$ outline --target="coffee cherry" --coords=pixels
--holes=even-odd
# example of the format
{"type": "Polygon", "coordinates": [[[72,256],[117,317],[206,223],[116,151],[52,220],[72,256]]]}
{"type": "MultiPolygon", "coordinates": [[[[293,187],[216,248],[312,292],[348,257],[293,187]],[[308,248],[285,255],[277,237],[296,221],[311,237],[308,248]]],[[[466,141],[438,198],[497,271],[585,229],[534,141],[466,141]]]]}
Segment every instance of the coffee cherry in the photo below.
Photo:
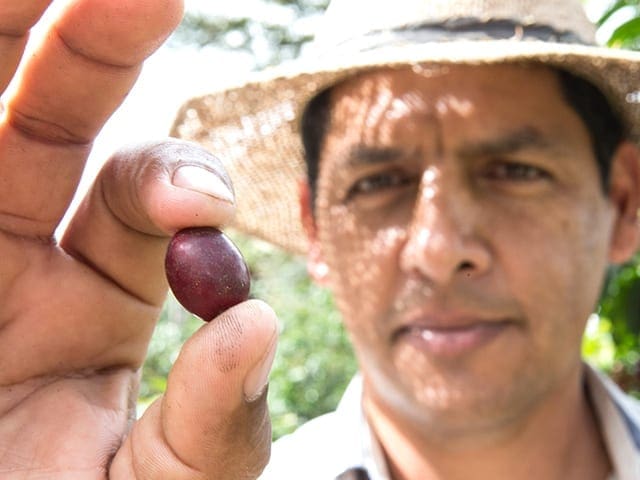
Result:
{"type": "Polygon", "coordinates": [[[224,311],[248,298],[250,287],[250,277],[248,268],[239,250],[226,235],[216,228],[206,227],[184,229],[176,233],[170,241],[165,258],[165,269],[169,285],[176,298],[184,308],[206,321],[210,321],[224,311]]]}

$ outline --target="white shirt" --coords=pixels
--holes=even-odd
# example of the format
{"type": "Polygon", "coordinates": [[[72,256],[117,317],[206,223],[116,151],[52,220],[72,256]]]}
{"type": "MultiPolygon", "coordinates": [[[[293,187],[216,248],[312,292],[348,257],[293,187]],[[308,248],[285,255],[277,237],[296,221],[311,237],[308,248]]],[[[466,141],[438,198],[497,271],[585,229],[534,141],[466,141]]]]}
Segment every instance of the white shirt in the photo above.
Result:
{"type": "MultiPolygon", "coordinates": [[[[293,433],[278,440],[273,446],[271,460],[260,479],[265,480],[286,480],[290,479],[323,480],[348,479],[389,480],[389,475],[380,446],[371,431],[361,406],[362,382],[360,377],[356,376],[349,385],[336,411],[309,421],[293,433]]],[[[640,480],[640,403],[625,394],[606,376],[587,366],[586,371],[586,387],[592,399],[601,430],[614,470],[609,480],[640,480]]]]}

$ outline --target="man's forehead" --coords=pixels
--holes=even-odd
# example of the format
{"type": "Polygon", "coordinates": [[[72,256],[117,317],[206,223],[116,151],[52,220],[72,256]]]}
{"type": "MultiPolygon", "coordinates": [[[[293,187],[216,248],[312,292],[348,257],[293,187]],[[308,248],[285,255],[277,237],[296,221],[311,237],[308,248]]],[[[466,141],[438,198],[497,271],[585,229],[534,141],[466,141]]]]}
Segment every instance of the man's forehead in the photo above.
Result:
{"type": "Polygon", "coordinates": [[[334,150],[335,158],[350,164],[371,163],[372,159],[387,158],[392,151],[396,158],[407,158],[408,152],[425,151],[440,155],[447,150],[457,158],[466,159],[522,151],[553,152],[555,156],[564,156],[573,145],[562,132],[579,129],[579,141],[589,142],[588,136],[563,96],[558,74],[547,66],[504,64],[505,65],[440,67],[432,70],[400,69],[381,69],[360,74],[338,86],[332,94],[331,119],[328,126],[326,147],[334,150]]]}
{"type": "Polygon", "coordinates": [[[558,75],[548,67],[531,65],[506,65],[440,67],[436,69],[381,69],[360,74],[335,87],[331,94],[327,135],[343,139],[361,137],[360,142],[374,135],[378,143],[398,128],[405,130],[406,135],[438,132],[462,138],[463,131],[472,136],[485,136],[487,129],[509,130],[519,127],[537,126],[541,131],[555,130],[560,117],[566,118],[568,105],[562,93],[558,75]]]}
{"type": "Polygon", "coordinates": [[[412,143],[424,135],[431,136],[431,143],[442,145],[445,139],[459,145],[469,139],[475,141],[497,141],[496,136],[507,137],[518,131],[537,131],[555,138],[558,131],[574,114],[563,96],[558,75],[551,69],[541,65],[506,65],[440,67],[434,70],[398,69],[381,69],[361,74],[335,87],[331,96],[327,134],[327,142],[375,144],[379,145],[401,141],[412,143]]]}
{"type": "Polygon", "coordinates": [[[542,87],[558,90],[557,78],[553,69],[539,64],[507,64],[490,65],[463,65],[390,68],[381,68],[359,73],[333,87],[331,96],[334,104],[342,103],[348,105],[356,101],[365,102],[374,100],[396,108],[400,104],[392,102],[402,96],[406,106],[421,108],[431,99],[441,99],[454,91],[459,98],[460,93],[478,90],[487,92],[496,91],[511,91],[521,99],[542,87]]]}

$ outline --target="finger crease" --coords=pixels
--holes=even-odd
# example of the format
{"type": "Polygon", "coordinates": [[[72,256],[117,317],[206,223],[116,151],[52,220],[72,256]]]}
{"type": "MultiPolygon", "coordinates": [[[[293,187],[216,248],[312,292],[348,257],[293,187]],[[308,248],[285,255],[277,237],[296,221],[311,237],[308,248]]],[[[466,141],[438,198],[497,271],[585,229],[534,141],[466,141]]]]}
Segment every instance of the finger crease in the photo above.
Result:
{"type": "Polygon", "coordinates": [[[15,129],[22,134],[41,143],[59,145],[88,146],[92,144],[92,139],[75,134],[61,125],[51,121],[24,114],[12,108],[9,108],[8,123],[15,129]]]}
{"type": "Polygon", "coordinates": [[[116,63],[90,54],[74,46],[68,41],[65,38],[57,29],[55,32],[59,40],[70,53],[83,59],[91,63],[94,63],[106,67],[116,69],[130,69],[136,67],[137,63],[129,64],[131,63],[116,63]]]}
{"type": "Polygon", "coordinates": [[[160,431],[162,436],[162,440],[166,446],[170,454],[181,464],[197,474],[202,474],[201,470],[196,467],[188,462],[180,455],[178,453],[168,439],[165,430],[164,425],[160,424],[160,431]]]}
{"type": "Polygon", "coordinates": [[[30,216],[17,214],[12,212],[8,212],[0,210],[0,234],[30,242],[43,245],[54,245],[56,241],[53,234],[35,234],[34,232],[49,230],[52,220],[36,219],[30,216]],[[24,229],[27,230],[27,233],[22,233],[18,230],[24,229]]]}
{"type": "Polygon", "coordinates": [[[127,295],[147,306],[157,308],[157,305],[141,296],[136,293],[108,274],[86,256],[76,249],[68,248],[64,251],[71,256],[112,284],[127,295]]]}
{"type": "Polygon", "coordinates": [[[0,36],[5,37],[7,37],[11,39],[19,39],[24,38],[27,34],[29,32],[22,30],[12,30],[1,28],[0,29],[0,36]]]}

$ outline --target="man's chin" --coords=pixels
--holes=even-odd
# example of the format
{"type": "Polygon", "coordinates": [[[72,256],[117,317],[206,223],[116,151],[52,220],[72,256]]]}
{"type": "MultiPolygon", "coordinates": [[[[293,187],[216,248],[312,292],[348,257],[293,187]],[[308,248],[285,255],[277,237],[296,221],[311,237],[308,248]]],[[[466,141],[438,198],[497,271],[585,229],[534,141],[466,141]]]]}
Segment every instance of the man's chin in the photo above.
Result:
{"type": "Polygon", "coordinates": [[[515,402],[507,401],[503,398],[477,396],[466,390],[427,387],[415,393],[414,414],[406,419],[413,424],[420,427],[426,435],[436,439],[443,439],[464,441],[493,436],[510,429],[508,425],[515,425],[524,407],[521,402],[515,402]]]}
{"type": "Polygon", "coordinates": [[[514,422],[532,406],[532,399],[536,397],[533,383],[511,378],[508,374],[503,377],[493,379],[483,375],[466,372],[444,373],[432,372],[428,375],[412,376],[405,371],[394,378],[390,378],[385,391],[378,390],[378,395],[384,398],[383,402],[393,410],[394,414],[402,416],[405,422],[435,434],[450,436],[460,435],[465,436],[502,428],[514,422]]]}

